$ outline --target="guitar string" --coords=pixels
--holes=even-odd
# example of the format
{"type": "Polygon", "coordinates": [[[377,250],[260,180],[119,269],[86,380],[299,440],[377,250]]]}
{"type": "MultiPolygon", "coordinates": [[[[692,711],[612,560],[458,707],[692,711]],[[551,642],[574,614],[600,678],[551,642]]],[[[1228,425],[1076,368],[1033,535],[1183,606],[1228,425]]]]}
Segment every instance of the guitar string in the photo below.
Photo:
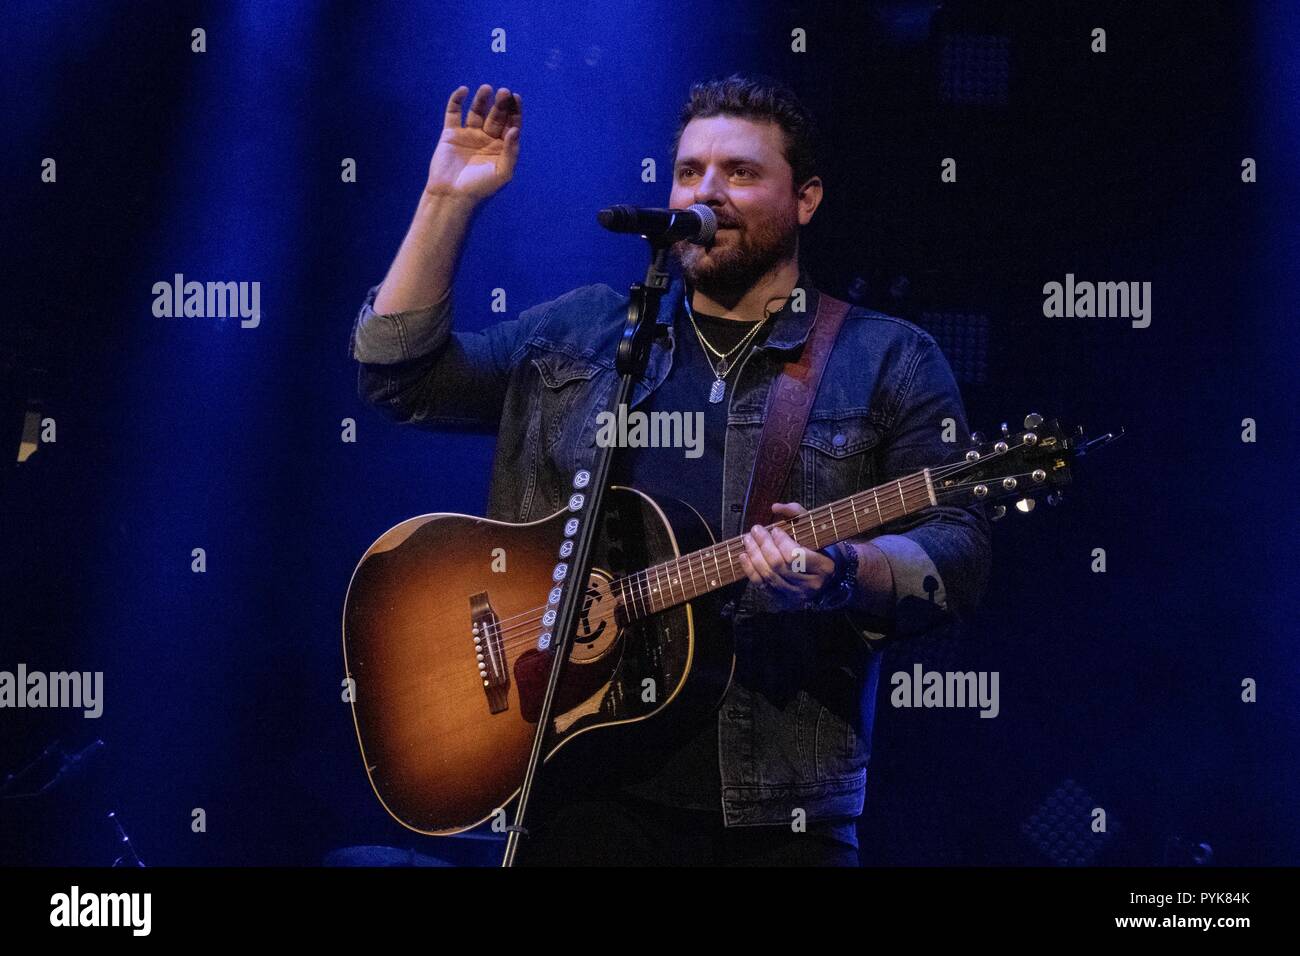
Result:
{"type": "MultiPolygon", "coordinates": [[[[629,589],[625,583],[635,578],[637,589],[635,596],[645,610],[638,617],[652,613],[663,608],[649,610],[651,593],[641,585],[649,580],[648,575],[657,568],[670,564],[676,565],[686,560],[691,577],[691,586],[695,586],[698,580],[697,573],[692,566],[691,559],[699,555],[701,569],[705,567],[703,552],[714,551],[724,545],[729,545],[727,549],[717,556],[727,556],[730,565],[731,558],[745,552],[743,542],[731,538],[729,542],[721,542],[691,554],[606,582],[600,582],[610,592],[615,584],[621,585],[618,590],[626,596],[629,589]]],[[[842,500],[768,526],[769,531],[773,528],[780,527],[788,533],[794,529],[793,537],[797,538],[802,532],[795,527],[800,521],[809,520],[808,531],[812,532],[816,524],[815,517],[825,510],[834,527],[838,525],[835,507],[852,512],[856,525],[856,499],[871,495],[878,511],[878,517],[884,517],[879,508],[878,493],[881,488],[887,487],[888,483],[852,495],[842,500]]],[[[495,626],[501,634],[511,633],[521,626],[527,626],[540,619],[547,606],[539,606],[498,620],[495,626]]],[[[941,479],[958,471],[970,469],[992,458],[1003,456],[1023,446],[1023,441],[1021,445],[1011,446],[1005,451],[990,454],[974,461],[965,460],[944,465],[931,470],[930,477],[941,479]]],[[[926,486],[924,471],[897,480],[894,484],[911,484],[914,491],[926,486]]],[[[894,511],[895,506],[891,504],[889,508],[890,517],[879,522],[876,526],[881,526],[906,515],[910,511],[904,510],[895,516],[894,511]]],[[[670,578],[670,598],[672,588],[677,584],[670,578]]],[[[941,490],[947,493],[954,489],[935,489],[937,494],[941,490]]],[[[708,572],[703,571],[703,580],[708,580],[708,572]]],[[[974,484],[966,486],[956,486],[963,491],[974,484]]],[[[658,575],[662,576],[665,572],[659,570],[658,575]]],[[[864,509],[869,510],[868,506],[864,503],[864,509]]],[[[901,496],[906,499],[906,492],[901,496]]],[[[862,533],[856,530],[854,534],[862,533]]],[[[680,573],[677,578],[682,579],[680,573]]],[[[624,596],[625,603],[629,603],[624,596]]]]}
{"type": "MultiPolygon", "coordinates": [[[[654,566],[660,568],[669,565],[677,566],[656,572],[656,582],[652,584],[649,575],[655,568],[646,569],[601,583],[603,591],[613,593],[616,586],[625,604],[641,618],[669,606],[655,607],[656,591],[666,591],[673,604],[690,599],[684,596],[679,599],[672,597],[675,590],[685,595],[688,588],[693,591],[711,578],[704,562],[714,561],[716,577],[722,559],[728,560],[728,569],[734,571],[737,558],[746,551],[743,541],[735,538],[654,566]],[[686,573],[682,573],[680,565],[684,562],[686,573]]],[[[817,510],[817,519],[809,512],[767,526],[769,530],[779,527],[797,541],[804,533],[813,534],[819,520],[829,520],[835,527],[838,516],[832,510],[836,505],[817,510]],[[809,523],[804,530],[796,526],[805,520],[809,523]]],[[[529,610],[497,622],[497,628],[503,636],[541,620],[542,607],[529,610]]],[[[881,506],[878,516],[884,519],[878,524],[885,524],[918,509],[899,509],[898,503],[881,506]]],[[[852,508],[847,499],[837,504],[847,522],[852,508]]],[[[919,481],[910,480],[913,495],[924,487],[924,478],[919,481]]],[[[906,499],[907,491],[900,491],[900,496],[906,499]]],[[[866,505],[863,510],[869,512],[872,506],[866,505]]]]}
{"type": "MultiPolygon", "coordinates": [[[[891,483],[886,483],[854,494],[825,506],[820,506],[795,517],[766,526],[770,532],[771,528],[780,527],[784,530],[790,522],[797,523],[806,519],[810,522],[809,531],[813,529],[815,522],[814,518],[824,511],[828,514],[834,525],[836,516],[833,508],[848,509],[856,515],[856,499],[865,499],[868,494],[872,496],[873,504],[878,505],[880,490],[896,484],[905,483],[912,486],[912,490],[916,491],[925,486],[925,472],[917,472],[899,479],[891,483]]],[[[626,581],[633,578],[640,578],[648,582],[648,575],[657,568],[686,561],[689,570],[689,559],[702,552],[715,550],[730,542],[731,550],[723,553],[730,557],[738,554],[744,551],[743,542],[737,542],[736,538],[727,542],[719,542],[692,554],[661,563],[651,568],[645,569],[614,579],[610,583],[626,581]]],[[[941,479],[957,471],[973,468],[979,462],[963,461],[947,464],[931,470],[930,479],[941,479]]],[[[496,626],[508,631],[512,622],[528,616],[545,610],[546,605],[523,611],[509,617],[499,619],[496,626]]],[[[905,510],[897,515],[893,514],[894,504],[889,506],[891,517],[877,523],[878,527],[909,513],[905,510]]],[[[1009,453],[1016,448],[1008,448],[1007,452],[995,453],[978,461],[983,461],[1009,453]]],[[[865,511],[869,514],[871,506],[864,500],[862,504],[865,511]]],[[[796,529],[795,537],[802,533],[796,529]]],[[[877,506],[878,516],[882,516],[877,506]]]]}
{"type": "MultiPolygon", "coordinates": [[[[615,589],[624,596],[624,603],[640,617],[649,613],[654,600],[654,593],[666,580],[669,598],[675,590],[685,593],[686,584],[693,588],[709,578],[704,564],[707,559],[712,559],[719,571],[723,558],[727,559],[728,567],[735,571],[736,560],[745,550],[744,540],[735,537],[692,553],[628,575],[599,583],[602,593],[614,593],[615,589]],[[649,576],[652,571],[660,583],[651,585],[649,576]],[[681,564],[685,564],[686,574],[682,574],[681,564]]],[[[780,528],[796,539],[806,533],[814,533],[817,520],[835,516],[828,506],[768,525],[768,529],[780,528]],[[806,520],[807,528],[797,527],[806,520]]],[[[544,605],[498,620],[494,628],[504,635],[536,623],[547,609],[544,605]]],[[[878,513],[884,524],[907,514],[907,510],[898,510],[898,506],[888,503],[878,513]],[[890,518],[883,518],[886,511],[890,518]]],[[[911,485],[911,493],[919,492],[924,483],[923,477],[918,481],[910,478],[899,482],[911,485]]],[[[850,510],[849,499],[838,503],[847,518],[850,510]]],[[[871,505],[863,505],[863,511],[870,512],[871,505]]],[[[900,497],[906,498],[906,492],[900,492],[900,497]]]]}
{"type": "MultiPolygon", "coordinates": [[[[974,484],[965,486],[959,485],[936,490],[936,499],[945,500],[962,495],[974,484]]],[[[535,643],[536,637],[544,630],[539,625],[533,630],[531,639],[521,640],[516,636],[508,647],[503,645],[502,652],[535,643]]],[[[443,685],[442,694],[474,694],[474,691],[466,691],[459,682],[449,681],[443,685]]],[[[420,675],[407,686],[427,689],[430,675],[420,675]]],[[[614,617],[602,613],[594,619],[598,622],[615,624],[614,617]]],[[[399,681],[389,685],[391,691],[398,694],[407,688],[399,681]]],[[[1004,476],[1018,478],[1031,476],[1032,472],[1019,475],[1004,476]]],[[[535,623],[540,622],[540,616],[535,619],[535,623]]]]}
{"type": "MultiPolygon", "coordinates": [[[[512,651],[531,644],[535,644],[537,639],[548,627],[541,624],[541,615],[536,615],[525,621],[521,621],[512,626],[510,636],[501,638],[501,651],[512,651]]],[[[600,610],[594,616],[589,613],[587,618],[589,626],[604,623],[617,625],[617,606],[608,611],[600,610]]],[[[708,591],[695,593],[690,597],[674,598],[671,604],[655,607],[637,614],[635,620],[643,620],[650,615],[687,602],[708,591]]],[[[949,499],[966,491],[968,487],[955,486],[940,490],[936,489],[936,498],[949,499]]],[[[611,582],[601,582],[604,587],[601,597],[608,593],[608,587],[611,582]]],[[[1032,473],[1007,477],[1027,477],[1032,473]]],[[[697,579],[693,579],[690,586],[694,587],[697,579]]]]}
{"type": "MultiPolygon", "coordinates": [[[[483,645],[480,652],[486,654],[512,652],[536,642],[546,628],[541,625],[545,605],[499,620],[494,626],[500,632],[500,642],[495,649],[483,645]]],[[[838,522],[839,512],[856,512],[854,502],[869,495],[877,503],[880,489],[888,487],[887,483],[855,494],[843,500],[768,526],[769,530],[776,527],[793,530],[796,538],[803,532],[797,526],[807,519],[809,531],[813,531],[817,520],[828,516],[834,527],[838,522]]],[[[974,460],[965,459],[930,469],[931,479],[941,479],[957,472],[968,470],[1022,447],[1023,443],[999,452],[993,452],[974,460]]],[[[635,602],[627,602],[628,579],[648,580],[648,569],[608,582],[600,582],[597,596],[613,595],[616,584],[625,602],[635,609],[635,602]]],[[[593,618],[589,612],[591,601],[584,604],[589,624],[616,623],[617,601],[609,612],[601,611],[593,618]]],[[[962,495],[977,482],[972,482],[943,488],[935,488],[936,500],[941,497],[946,500],[962,495]]],[[[733,558],[744,552],[744,542],[737,538],[710,547],[716,549],[727,543],[728,547],[718,557],[726,554],[730,567],[733,558]]],[[[693,590],[701,580],[691,561],[693,554],[664,563],[679,566],[685,560],[690,577],[689,584],[693,590]]],[[[892,485],[913,486],[916,491],[925,483],[925,472],[921,471],[897,480],[892,485]]],[[[884,508],[878,515],[883,525],[907,514],[907,509],[895,514],[895,505],[887,509],[890,517],[884,518],[884,508]]],[[[671,604],[638,613],[637,619],[691,600],[684,596],[671,604]]],[[[422,622],[410,622],[409,626],[416,626],[437,618],[429,618],[422,622]]],[[[643,607],[649,607],[649,601],[641,601],[643,607]]],[[[906,491],[899,495],[906,502],[906,491]]],[[[706,571],[702,580],[709,580],[706,571]]],[[[734,581],[744,580],[743,574],[734,581]]],[[[700,567],[704,568],[702,555],[700,567]]]]}
{"type": "MultiPolygon", "coordinates": [[[[541,615],[534,615],[528,620],[519,622],[512,626],[510,636],[502,639],[502,649],[509,651],[516,650],[520,647],[535,644],[537,639],[550,625],[543,625],[541,615]]],[[[699,579],[693,579],[689,584],[677,584],[673,586],[683,592],[683,597],[672,597],[671,602],[660,606],[650,606],[646,611],[638,611],[634,620],[643,620],[653,614],[684,603],[709,592],[706,590],[693,593],[689,596],[685,596],[686,589],[695,587],[699,579]]],[[[589,626],[604,623],[617,623],[617,604],[608,611],[601,610],[593,615],[589,612],[587,618],[589,626]]],[[[610,595],[609,582],[602,582],[600,597],[610,595]]],[[[950,493],[959,489],[945,489],[944,498],[952,497],[950,493]]],[[[592,605],[589,600],[586,607],[588,611],[592,605]]],[[[744,580],[743,576],[735,581],[744,580]]],[[[624,598],[625,606],[628,601],[624,598]]]]}

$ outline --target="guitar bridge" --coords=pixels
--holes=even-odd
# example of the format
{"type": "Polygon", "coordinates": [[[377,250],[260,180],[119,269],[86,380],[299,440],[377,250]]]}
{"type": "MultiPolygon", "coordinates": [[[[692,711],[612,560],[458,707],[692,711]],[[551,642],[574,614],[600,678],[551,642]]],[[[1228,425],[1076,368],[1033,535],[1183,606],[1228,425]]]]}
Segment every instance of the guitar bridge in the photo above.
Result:
{"type": "Polygon", "coordinates": [[[470,596],[471,630],[479,676],[482,682],[490,713],[495,714],[505,711],[508,707],[508,695],[510,679],[506,661],[503,638],[499,621],[485,591],[470,596]]]}

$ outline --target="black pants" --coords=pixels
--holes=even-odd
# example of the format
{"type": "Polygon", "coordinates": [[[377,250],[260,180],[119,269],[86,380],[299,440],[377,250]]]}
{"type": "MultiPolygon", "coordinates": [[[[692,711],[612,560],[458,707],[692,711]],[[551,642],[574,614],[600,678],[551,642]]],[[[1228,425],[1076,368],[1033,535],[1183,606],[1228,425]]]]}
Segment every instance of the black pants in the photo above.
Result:
{"type": "Polygon", "coordinates": [[[724,828],[720,812],[672,808],[619,794],[580,800],[554,808],[529,827],[530,835],[522,840],[515,863],[526,866],[860,866],[854,821],[808,823],[806,832],[796,832],[786,825],[724,828]]]}

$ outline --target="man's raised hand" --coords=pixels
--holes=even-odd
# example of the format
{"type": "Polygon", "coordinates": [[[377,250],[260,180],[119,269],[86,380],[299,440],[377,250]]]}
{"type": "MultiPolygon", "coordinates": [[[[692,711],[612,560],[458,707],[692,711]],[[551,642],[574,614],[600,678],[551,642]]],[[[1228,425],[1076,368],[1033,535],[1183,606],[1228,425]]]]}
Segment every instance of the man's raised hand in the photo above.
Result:
{"type": "Polygon", "coordinates": [[[522,117],[522,97],[502,87],[493,95],[491,84],[483,84],[478,89],[462,123],[462,107],[469,88],[462,86],[453,91],[447,103],[443,129],[431,161],[426,193],[436,196],[462,198],[476,203],[494,194],[511,179],[518,156],[522,117]]]}

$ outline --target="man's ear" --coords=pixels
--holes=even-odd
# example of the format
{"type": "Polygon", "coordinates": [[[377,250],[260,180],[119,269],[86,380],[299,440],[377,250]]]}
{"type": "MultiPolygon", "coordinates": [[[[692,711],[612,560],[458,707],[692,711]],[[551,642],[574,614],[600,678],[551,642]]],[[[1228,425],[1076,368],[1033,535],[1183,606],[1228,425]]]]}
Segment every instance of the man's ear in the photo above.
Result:
{"type": "Polygon", "coordinates": [[[797,195],[799,203],[799,220],[801,225],[806,225],[811,219],[823,198],[823,186],[820,177],[814,175],[797,190],[797,195]]]}

